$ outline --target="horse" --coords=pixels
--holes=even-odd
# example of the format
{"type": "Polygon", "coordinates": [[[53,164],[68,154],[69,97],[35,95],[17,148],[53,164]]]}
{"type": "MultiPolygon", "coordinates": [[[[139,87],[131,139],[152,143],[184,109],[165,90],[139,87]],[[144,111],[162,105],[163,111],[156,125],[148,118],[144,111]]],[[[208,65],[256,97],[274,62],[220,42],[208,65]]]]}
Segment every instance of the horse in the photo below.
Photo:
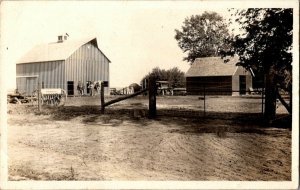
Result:
{"type": "Polygon", "coordinates": [[[101,88],[101,81],[95,81],[94,84],[94,90],[99,94],[100,94],[101,88]]]}
{"type": "Polygon", "coordinates": [[[82,96],[84,91],[84,87],[81,81],[79,81],[77,86],[77,90],[80,95],[82,96]]]}

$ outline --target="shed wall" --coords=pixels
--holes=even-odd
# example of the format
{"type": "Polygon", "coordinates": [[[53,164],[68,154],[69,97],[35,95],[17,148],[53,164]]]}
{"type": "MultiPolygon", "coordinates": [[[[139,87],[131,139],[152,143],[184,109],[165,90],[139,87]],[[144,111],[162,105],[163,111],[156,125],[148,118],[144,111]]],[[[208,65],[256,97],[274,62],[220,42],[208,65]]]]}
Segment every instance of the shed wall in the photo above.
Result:
{"type": "Polygon", "coordinates": [[[17,78],[17,89],[21,92],[25,93],[27,95],[31,95],[34,90],[37,90],[38,86],[37,87],[38,81],[39,79],[44,88],[61,88],[65,89],[66,85],[65,83],[64,66],[64,61],[52,61],[50,62],[43,62],[33,63],[17,64],[16,67],[16,76],[27,76],[29,77],[25,77],[17,78]],[[32,75],[38,75],[39,77],[38,79],[30,76],[34,76],[32,75]]]}
{"type": "Polygon", "coordinates": [[[187,94],[192,95],[203,95],[204,93],[204,87],[205,89],[205,94],[208,95],[232,95],[232,77],[230,76],[211,76],[209,77],[187,77],[186,80],[186,86],[187,94]]]}
{"type": "Polygon", "coordinates": [[[232,94],[233,96],[237,96],[240,95],[240,92],[238,92],[240,89],[240,82],[239,75],[235,75],[233,76],[232,77],[232,92],[233,90],[232,94]]]}
{"type": "Polygon", "coordinates": [[[253,87],[252,83],[253,85],[252,76],[251,75],[247,75],[246,78],[246,89],[247,91],[251,89],[249,88],[253,88],[253,87]]]}
{"type": "MultiPolygon", "coordinates": [[[[87,93],[86,89],[87,81],[109,81],[109,61],[100,50],[91,43],[87,43],[74,52],[66,61],[66,77],[65,81],[74,81],[74,94],[76,95],[78,94],[77,89],[78,82],[81,81],[84,85],[84,93],[87,93]]],[[[108,94],[109,92],[109,87],[105,87],[105,93],[108,94]]]]}
{"type": "Polygon", "coordinates": [[[250,72],[249,72],[244,68],[242,66],[238,66],[234,74],[232,74],[237,76],[238,75],[251,75],[250,72]]]}
{"type": "MultiPolygon", "coordinates": [[[[234,72],[232,83],[233,87],[233,91],[240,91],[241,89],[240,90],[240,85],[239,76],[245,76],[246,78],[246,91],[249,91],[250,88],[252,88],[252,77],[249,71],[248,71],[244,68],[240,66],[239,66],[235,73],[234,72]]],[[[240,95],[240,92],[233,92],[233,95],[240,95]]]]}

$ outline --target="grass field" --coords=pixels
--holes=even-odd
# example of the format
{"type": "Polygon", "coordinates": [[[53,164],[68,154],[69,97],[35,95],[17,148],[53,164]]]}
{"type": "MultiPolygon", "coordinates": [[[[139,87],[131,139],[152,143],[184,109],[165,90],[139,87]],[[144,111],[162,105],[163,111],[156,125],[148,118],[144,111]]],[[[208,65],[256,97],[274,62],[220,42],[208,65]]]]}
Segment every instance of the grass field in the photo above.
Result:
{"type": "MultiPolygon", "coordinates": [[[[42,113],[37,113],[37,106],[8,104],[8,136],[9,180],[137,180],[270,180],[274,181],[291,180],[291,128],[284,123],[279,123],[275,126],[267,126],[262,124],[260,116],[261,108],[261,100],[257,97],[208,97],[206,104],[207,117],[203,117],[201,110],[203,110],[203,101],[196,96],[174,97],[157,97],[158,113],[163,113],[163,110],[175,110],[174,115],[168,116],[161,114],[154,120],[148,120],[145,114],[136,115],[134,110],[147,110],[147,97],[140,96],[108,107],[105,114],[100,114],[99,108],[100,101],[99,97],[77,97],[68,99],[65,106],[60,108],[43,108],[42,113]],[[200,113],[198,117],[181,116],[186,110],[190,113],[200,113]]],[[[281,117],[286,114],[282,106],[278,105],[278,111],[281,117]]],[[[108,96],[106,100],[113,98],[108,96]]]]}

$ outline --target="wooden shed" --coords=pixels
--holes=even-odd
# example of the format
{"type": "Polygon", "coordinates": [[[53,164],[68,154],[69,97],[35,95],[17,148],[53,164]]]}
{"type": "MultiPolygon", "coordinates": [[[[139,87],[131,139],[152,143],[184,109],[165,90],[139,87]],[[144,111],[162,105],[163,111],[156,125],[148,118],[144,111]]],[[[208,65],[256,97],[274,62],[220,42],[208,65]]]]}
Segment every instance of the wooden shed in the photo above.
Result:
{"type": "MultiPolygon", "coordinates": [[[[38,45],[31,50],[17,62],[16,69],[17,83],[17,87],[20,92],[24,92],[28,95],[32,94],[33,91],[37,89],[38,80],[40,81],[42,88],[61,88],[67,91],[68,95],[78,95],[77,86],[81,82],[84,88],[84,95],[89,93],[88,83],[96,81],[109,81],[109,65],[110,61],[99,48],[96,37],[77,40],[70,40],[67,35],[61,35],[56,42],[38,45]]],[[[105,93],[109,93],[109,85],[105,89],[105,93]]]]}
{"type": "Polygon", "coordinates": [[[246,93],[252,86],[252,77],[250,73],[240,66],[236,66],[238,59],[237,57],[231,58],[229,62],[225,63],[220,57],[207,57],[205,58],[197,58],[186,73],[186,88],[187,94],[192,95],[200,95],[204,94],[204,90],[206,95],[241,95],[246,93]]]}

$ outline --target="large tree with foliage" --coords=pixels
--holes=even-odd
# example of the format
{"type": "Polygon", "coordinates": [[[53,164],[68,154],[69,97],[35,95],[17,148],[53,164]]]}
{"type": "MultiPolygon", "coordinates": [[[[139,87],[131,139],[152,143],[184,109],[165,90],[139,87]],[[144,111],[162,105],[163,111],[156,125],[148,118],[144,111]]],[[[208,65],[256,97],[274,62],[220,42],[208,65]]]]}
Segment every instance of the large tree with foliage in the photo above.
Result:
{"type": "Polygon", "coordinates": [[[224,56],[236,54],[239,56],[240,60],[238,64],[246,68],[254,70],[254,73],[263,73],[265,77],[265,113],[266,119],[271,120],[275,117],[276,111],[276,97],[280,100],[291,114],[292,78],[292,51],[291,53],[293,34],[293,9],[274,8],[250,8],[252,9],[240,10],[230,10],[235,12],[231,15],[236,17],[236,21],[240,26],[242,33],[229,40],[231,48],[221,52],[224,56]],[[290,95],[290,102],[288,105],[280,95],[279,90],[280,89],[287,91],[290,95]]]}
{"type": "Polygon", "coordinates": [[[182,60],[192,63],[196,58],[203,57],[207,57],[220,55],[218,49],[224,46],[224,39],[229,35],[226,23],[225,23],[223,18],[215,12],[205,12],[201,15],[194,15],[190,17],[186,18],[181,29],[181,30],[176,29],[175,31],[176,33],[175,38],[178,42],[179,47],[186,53],[189,54],[182,60]]]}
{"type": "Polygon", "coordinates": [[[185,85],[185,79],[184,72],[183,72],[176,67],[170,69],[168,70],[158,68],[160,67],[157,67],[153,68],[151,72],[149,72],[146,76],[145,75],[141,81],[142,84],[146,78],[147,79],[151,76],[153,76],[155,80],[160,81],[158,80],[164,81],[168,81],[173,88],[180,87],[184,87],[185,85]]]}

